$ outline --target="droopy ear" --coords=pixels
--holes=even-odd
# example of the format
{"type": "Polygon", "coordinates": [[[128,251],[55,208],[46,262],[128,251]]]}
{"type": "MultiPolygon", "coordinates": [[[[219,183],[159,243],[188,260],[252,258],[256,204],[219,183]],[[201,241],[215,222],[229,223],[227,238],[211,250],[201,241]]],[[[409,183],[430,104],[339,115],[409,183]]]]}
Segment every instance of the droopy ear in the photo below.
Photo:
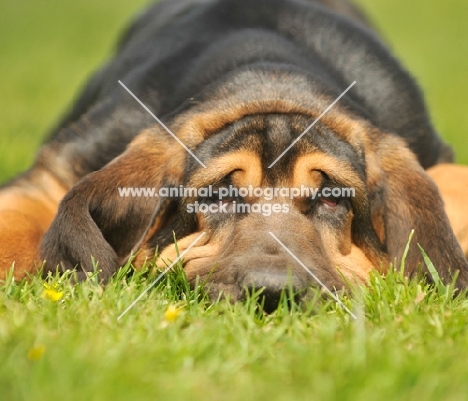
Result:
{"type": "Polygon", "coordinates": [[[423,258],[416,244],[420,244],[435,266],[442,280],[447,283],[451,281],[455,272],[459,270],[458,287],[468,287],[468,264],[450,226],[439,191],[434,183],[419,164],[415,157],[399,139],[390,137],[382,141],[377,153],[377,163],[371,163],[379,168],[370,175],[371,191],[374,195],[372,202],[372,214],[374,226],[379,226],[379,220],[384,227],[382,240],[392,261],[401,259],[411,231],[414,229],[414,234],[408,255],[405,262],[406,270],[409,274],[415,273],[419,263],[424,266],[423,258]]]}
{"type": "Polygon", "coordinates": [[[97,261],[102,272],[101,279],[107,280],[141,243],[149,230],[155,231],[158,224],[162,224],[166,202],[155,196],[123,196],[118,188],[159,188],[165,185],[177,184],[181,178],[185,155],[173,142],[160,134],[147,131],[141,134],[133,141],[125,152],[102,169],[87,176],[75,185],[62,201],[57,214],[41,245],[41,258],[46,261],[46,270],[55,270],[59,264],[61,270],[72,269],[78,266],[78,278],[85,278],[85,272],[93,271],[92,258],[97,261]]]}

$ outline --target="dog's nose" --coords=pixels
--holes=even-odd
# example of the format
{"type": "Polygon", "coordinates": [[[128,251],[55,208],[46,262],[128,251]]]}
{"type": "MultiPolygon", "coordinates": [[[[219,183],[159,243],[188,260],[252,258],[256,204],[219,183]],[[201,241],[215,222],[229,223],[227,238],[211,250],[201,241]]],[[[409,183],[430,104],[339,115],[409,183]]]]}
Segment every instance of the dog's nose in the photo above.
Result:
{"type": "Polygon", "coordinates": [[[265,312],[270,313],[277,309],[283,291],[285,291],[287,295],[292,295],[296,303],[306,287],[303,281],[295,275],[282,272],[249,271],[245,275],[241,283],[242,287],[251,293],[252,291],[262,289],[261,297],[259,300],[263,305],[265,312]],[[288,294],[288,290],[292,290],[292,294],[288,294]]]}

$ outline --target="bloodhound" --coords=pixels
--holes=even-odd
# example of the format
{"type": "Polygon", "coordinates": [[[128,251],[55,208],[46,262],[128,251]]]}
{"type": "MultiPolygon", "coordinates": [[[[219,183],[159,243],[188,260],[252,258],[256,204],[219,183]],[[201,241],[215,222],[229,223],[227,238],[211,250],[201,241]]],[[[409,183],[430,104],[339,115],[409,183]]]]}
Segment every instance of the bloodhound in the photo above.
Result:
{"type": "Polygon", "coordinates": [[[402,256],[411,231],[415,232],[406,260],[407,274],[414,274],[424,262],[416,243],[424,248],[444,281],[450,281],[457,271],[459,288],[468,286],[468,223],[466,209],[468,168],[452,165],[452,153],[431,125],[420,91],[412,78],[384,46],[360,12],[344,0],[164,0],[148,8],[132,24],[120,42],[116,56],[92,77],[80,97],[40,150],[31,168],[0,188],[0,270],[4,273],[14,264],[17,278],[45,263],[45,271],[76,269],[78,277],[83,279],[97,261],[103,283],[131,256],[138,267],[160,250],[162,260],[175,260],[174,234],[180,253],[192,247],[182,258],[188,280],[209,278],[211,294],[223,293],[235,300],[242,299],[246,288],[262,287],[269,298],[274,300],[290,280],[298,293],[316,283],[291,253],[332,290],[342,288],[349,281],[365,282],[372,269],[384,270],[402,256]],[[282,190],[303,188],[316,188],[322,196],[289,196],[282,190]],[[130,188],[155,190],[157,195],[124,196],[130,188]],[[188,194],[169,196],[169,189],[191,188],[188,194]],[[266,189],[278,189],[268,197],[256,195],[266,189]],[[229,187],[230,193],[222,199],[219,193],[229,187]],[[239,189],[255,188],[248,193],[239,189]]]}

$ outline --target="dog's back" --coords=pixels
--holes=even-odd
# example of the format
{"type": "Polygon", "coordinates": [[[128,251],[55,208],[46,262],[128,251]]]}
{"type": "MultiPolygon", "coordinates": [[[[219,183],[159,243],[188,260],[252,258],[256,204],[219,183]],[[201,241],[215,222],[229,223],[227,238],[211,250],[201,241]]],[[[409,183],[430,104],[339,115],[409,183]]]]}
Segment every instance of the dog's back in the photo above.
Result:
{"type": "Polygon", "coordinates": [[[293,71],[308,78],[317,86],[317,96],[328,95],[332,98],[353,81],[358,83],[348,97],[347,106],[382,129],[396,134],[405,139],[423,166],[427,168],[441,161],[451,161],[451,152],[439,139],[429,121],[421,94],[413,80],[366,25],[365,19],[359,11],[348,2],[341,0],[308,1],[304,0],[169,0],[155,4],[140,15],[122,38],[115,57],[93,77],[72,111],[60,124],[55,134],[61,143],[75,136],[74,130],[98,130],[82,140],[100,136],[107,146],[99,147],[99,154],[86,157],[76,148],[68,155],[75,156],[81,175],[96,170],[122,152],[128,142],[143,129],[154,123],[151,117],[125,93],[117,83],[122,79],[155,114],[166,120],[212,95],[208,90],[243,69],[266,68],[293,71]],[[86,127],[82,128],[80,118],[86,114],[86,127]]]}

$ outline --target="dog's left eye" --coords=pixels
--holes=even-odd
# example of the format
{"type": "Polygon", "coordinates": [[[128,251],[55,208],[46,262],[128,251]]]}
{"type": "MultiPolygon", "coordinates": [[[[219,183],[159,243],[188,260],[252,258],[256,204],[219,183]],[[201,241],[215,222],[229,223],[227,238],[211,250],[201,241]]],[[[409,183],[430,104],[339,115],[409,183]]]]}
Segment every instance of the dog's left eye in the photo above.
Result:
{"type": "Polygon", "coordinates": [[[210,197],[203,197],[198,199],[199,202],[202,203],[209,204],[207,205],[214,204],[219,204],[232,203],[235,199],[232,197],[223,197],[221,200],[220,197],[218,195],[214,195],[210,197]]]}
{"type": "Polygon", "coordinates": [[[223,194],[219,192],[219,188],[214,188],[211,195],[209,196],[200,197],[198,200],[200,203],[213,204],[229,204],[235,201],[239,200],[237,197],[224,194],[223,194]]]}

